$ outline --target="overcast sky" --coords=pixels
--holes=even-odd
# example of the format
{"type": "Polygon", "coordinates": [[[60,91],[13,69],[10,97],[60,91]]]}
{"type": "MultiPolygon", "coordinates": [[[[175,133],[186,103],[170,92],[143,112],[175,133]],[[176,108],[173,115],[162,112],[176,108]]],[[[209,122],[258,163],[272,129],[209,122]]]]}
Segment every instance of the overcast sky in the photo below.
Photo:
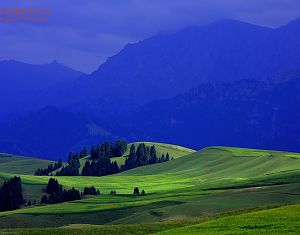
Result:
{"type": "Polygon", "coordinates": [[[55,59],[73,68],[86,72],[90,72],[94,70],[110,56],[122,49],[125,44],[136,42],[161,31],[178,30],[189,25],[200,25],[226,18],[230,18],[265,26],[276,27],[283,25],[294,19],[300,17],[300,0],[294,0],[1,0],[0,8],[12,7],[27,8],[37,8],[50,9],[52,13],[47,23],[8,23],[0,22],[0,60],[13,59],[31,63],[48,63],[55,59]]]}

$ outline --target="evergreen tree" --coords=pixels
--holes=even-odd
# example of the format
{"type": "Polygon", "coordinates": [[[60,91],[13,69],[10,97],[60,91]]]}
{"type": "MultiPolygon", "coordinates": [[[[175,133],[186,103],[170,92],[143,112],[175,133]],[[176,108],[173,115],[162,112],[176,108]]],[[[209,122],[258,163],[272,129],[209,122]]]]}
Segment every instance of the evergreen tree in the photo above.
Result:
{"type": "Polygon", "coordinates": [[[85,187],[84,190],[83,195],[100,195],[100,191],[99,190],[95,190],[97,189],[93,186],[89,187],[85,187]]]}
{"type": "Polygon", "coordinates": [[[119,157],[123,155],[126,152],[127,148],[127,142],[124,140],[117,140],[114,146],[114,155],[115,157],[119,157]]]}
{"type": "Polygon", "coordinates": [[[48,203],[48,199],[47,195],[43,195],[41,199],[41,204],[45,204],[48,203]]]}
{"type": "Polygon", "coordinates": [[[62,191],[62,186],[60,185],[59,184],[57,180],[58,179],[52,178],[50,178],[47,185],[46,192],[46,193],[51,194],[60,194],[62,191]]]}
{"type": "Polygon", "coordinates": [[[150,164],[154,164],[158,163],[158,160],[156,150],[154,144],[152,147],[151,145],[150,152],[150,164]]]}
{"type": "Polygon", "coordinates": [[[135,195],[139,195],[140,194],[139,189],[140,188],[136,187],[135,186],[133,194],[135,195]]]}
{"type": "Polygon", "coordinates": [[[19,209],[20,207],[24,202],[24,200],[22,192],[21,178],[16,176],[7,181],[6,180],[0,190],[0,211],[5,211],[19,209]]]}
{"type": "Polygon", "coordinates": [[[169,161],[170,159],[169,153],[168,152],[166,155],[166,159],[164,160],[169,161]]]}

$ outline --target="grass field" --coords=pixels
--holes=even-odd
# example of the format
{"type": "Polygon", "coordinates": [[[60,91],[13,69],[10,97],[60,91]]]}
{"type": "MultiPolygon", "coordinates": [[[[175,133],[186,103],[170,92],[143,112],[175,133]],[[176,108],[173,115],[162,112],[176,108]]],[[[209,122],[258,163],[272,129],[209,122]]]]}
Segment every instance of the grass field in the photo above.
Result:
{"type": "Polygon", "coordinates": [[[35,171],[39,168],[44,168],[48,166],[48,164],[54,163],[51,161],[37,158],[25,157],[18,156],[7,154],[1,154],[0,152],[0,172],[4,172],[20,174],[34,174],[35,171]]]}
{"type": "Polygon", "coordinates": [[[178,229],[173,229],[158,233],[159,234],[164,235],[191,234],[189,235],[204,234],[209,235],[242,234],[292,234],[296,235],[300,233],[300,204],[265,210],[257,212],[248,213],[240,215],[232,216],[226,216],[223,218],[217,219],[213,219],[209,221],[201,223],[196,225],[183,227],[178,229]]]}
{"type": "MultiPolygon", "coordinates": [[[[104,225],[99,227],[94,227],[96,231],[103,229],[124,229],[125,224],[132,224],[129,230],[133,228],[137,230],[149,229],[145,224],[156,224],[154,229],[146,233],[152,233],[196,223],[208,217],[259,207],[286,205],[292,203],[300,203],[300,155],[295,153],[232,148],[226,147],[210,147],[197,152],[192,152],[187,155],[165,163],[138,168],[115,175],[103,177],[55,177],[66,187],[75,187],[81,190],[86,186],[93,185],[101,191],[101,195],[97,197],[92,197],[77,201],[61,204],[31,207],[14,211],[0,213],[0,228],[9,228],[13,223],[15,228],[44,226],[49,227],[65,226],[66,231],[76,231],[87,226],[67,226],[71,224],[83,224],[104,225]],[[147,196],[133,196],[132,191],[135,186],[146,190],[147,196]],[[110,190],[117,190],[117,196],[109,196],[110,190]],[[113,224],[118,225],[113,227],[107,226],[113,224]]],[[[43,188],[50,177],[40,177],[29,175],[21,175],[25,194],[29,199],[41,197],[43,188]]],[[[0,172],[0,178],[7,179],[16,174],[0,172]]]]}

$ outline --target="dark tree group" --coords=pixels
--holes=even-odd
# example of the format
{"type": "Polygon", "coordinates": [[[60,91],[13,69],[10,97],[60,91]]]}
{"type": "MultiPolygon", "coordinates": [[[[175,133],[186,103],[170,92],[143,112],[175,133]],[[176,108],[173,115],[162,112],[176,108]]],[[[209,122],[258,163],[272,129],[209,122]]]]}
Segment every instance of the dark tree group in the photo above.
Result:
{"type": "Polygon", "coordinates": [[[138,187],[135,187],[133,193],[133,195],[145,195],[146,194],[144,188],[140,194],[140,192],[138,187]]]}
{"type": "Polygon", "coordinates": [[[98,160],[88,161],[85,164],[82,170],[81,176],[102,176],[114,174],[119,173],[120,171],[119,167],[116,161],[112,162],[111,163],[111,159],[106,157],[107,158],[103,157],[98,160]]]}
{"type": "Polygon", "coordinates": [[[14,177],[9,180],[10,181],[5,181],[3,185],[0,190],[0,211],[6,211],[13,210],[21,208],[20,207],[24,202],[23,194],[22,193],[21,178],[19,177],[14,177]]]}
{"type": "Polygon", "coordinates": [[[73,187],[72,189],[67,190],[62,188],[62,184],[61,186],[56,179],[52,178],[50,178],[47,185],[46,192],[49,196],[45,195],[41,198],[41,203],[44,204],[49,203],[47,204],[52,204],[64,202],[77,200],[81,199],[81,197],[80,192],[73,187]]]}
{"type": "Polygon", "coordinates": [[[53,164],[49,164],[47,168],[44,169],[40,168],[35,171],[35,175],[40,176],[46,176],[53,172],[54,171],[62,167],[62,161],[60,158],[54,165],[53,167],[53,164]]]}
{"type": "Polygon", "coordinates": [[[115,144],[112,144],[108,142],[104,142],[103,144],[91,147],[90,155],[91,161],[87,161],[84,166],[81,173],[79,172],[80,164],[80,159],[84,157],[88,156],[88,151],[86,147],[79,153],[70,153],[68,159],[68,165],[63,167],[63,168],[55,174],[58,176],[77,176],[81,175],[86,176],[102,176],[119,173],[120,171],[118,164],[115,162],[111,162],[110,158],[115,156],[118,157],[123,155],[127,149],[127,142],[123,140],[117,140],[115,144]]]}
{"type": "Polygon", "coordinates": [[[159,163],[165,162],[170,160],[170,157],[168,153],[164,157],[164,153],[160,158],[157,156],[157,153],[154,145],[150,147],[145,145],[146,144],[142,143],[138,145],[137,149],[136,150],[135,145],[131,145],[129,157],[125,160],[125,164],[126,165],[122,166],[122,170],[127,170],[142,166],[159,163]]]}
{"type": "Polygon", "coordinates": [[[104,142],[102,145],[92,146],[90,154],[92,159],[94,160],[98,160],[102,158],[120,157],[121,156],[126,152],[127,148],[127,142],[124,140],[117,140],[115,144],[110,143],[108,142],[104,142]]]}
{"type": "Polygon", "coordinates": [[[100,195],[100,191],[99,190],[95,190],[97,189],[93,186],[89,187],[85,187],[83,193],[83,195],[100,195]]]}
{"type": "Polygon", "coordinates": [[[84,157],[88,156],[88,151],[85,147],[79,154],[70,152],[68,159],[68,165],[62,167],[62,162],[60,161],[53,166],[49,165],[47,169],[43,170],[39,169],[36,173],[37,175],[50,174],[52,171],[61,167],[61,169],[56,172],[56,176],[102,176],[114,174],[124,171],[132,169],[137,167],[169,161],[170,159],[169,153],[164,154],[160,157],[157,156],[157,153],[154,145],[150,147],[145,145],[144,143],[140,143],[137,147],[133,144],[131,145],[129,154],[125,161],[125,165],[121,166],[121,170],[116,161],[111,160],[112,157],[120,157],[126,152],[127,148],[127,142],[123,140],[118,140],[113,144],[109,142],[104,142],[103,144],[91,147],[90,154],[90,160],[87,160],[84,165],[81,172],[79,171],[80,167],[80,159],[84,157]]]}
{"type": "Polygon", "coordinates": [[[56,176],[79,176],[80,160],[80,158],[82,158],[86,156],[88,156],[86,147],[85,149],[81,151],[80,154],[70,152],[68,158],[68,165],[63,167],[62,168],[61,170],[56,172],[56,176]]]}

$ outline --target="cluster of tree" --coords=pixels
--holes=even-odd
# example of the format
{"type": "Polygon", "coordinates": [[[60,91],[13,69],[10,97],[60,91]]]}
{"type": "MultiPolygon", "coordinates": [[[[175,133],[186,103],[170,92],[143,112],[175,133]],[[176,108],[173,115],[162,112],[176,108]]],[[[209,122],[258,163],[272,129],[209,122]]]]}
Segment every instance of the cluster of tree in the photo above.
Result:
{"type": "Polygon", "coordinates": [[[140,192],[138,187],[135,187],[133,193],[133,195],[145,195],[146,194],[144,190],[144,188],[140,194],[140,192]]]}
{"type": "Polygon", "coordinates": [[[83,193],[83,195],[100,195],[100,191],[99,190],[95,190],[97,189],[93,186],[89,187],[85,187],[83,193]]]}
{"type": "Polygon", "coordinates": [[[110,195],[116,195],[116,191],[115,190],[111,190],[110,193],[110,195]]]}
{"type": "MultiPolygon", "coordinates": [[[[91,147],[90,156],[92,160],[91,162],[89,161],[86,162],[80,175],[87,176],[101,176],[119,173],[120,171],[118,164],[115,162],[111,162],[110,158],[114,156],[118,157],[123,155],[127,149],[127,142],[124,140],[117,140],[115,144],[112,144],[108,142],[104,142],[103,144],[91,147]]],[[[68,159],[68,165],[63,167],[60,171],[57,171],[56,176],[79,176],[80,174],[79,170],[80,166],[80,159],[84,157],[88,156],[88,151],[86,147],[79,153],[70,153],[68,159]]]]}
{"type": "Polygon", "coordinates": [[[79,168],[68,165],[63,167],[62,168],[61,170],[56,172],[56,176],[79,176],[79,168]]]}
{"type": "Polygon", "coordinates": [[[37,203],[37,201],[36,200],[30,201],[32,200],[29,200],[25,202],[25,206],[29,207],[30,206],[38,204],[37,203]]]}
{"type": "Polygon", "coordinates": [[[110,158],[104,157],[103,157],[98,160],[88,161],[87,160],[82,170],[81,176],[103,176],[108,175],[115,174],[120,172],[120,169],[116,161],[112,162],[110,158]]]}
{"type": "Polygon", "coordinates": [[[159,158],[157,155],[157,153],[154,145],[150,147],[145,145],[146,144],[142,143],[138,145],[138,146],[136,150],[135,145],[131,145],[129,157],[125,160],[125,164],[126,165],[122,166],[122,170],[127,170],[142,166],[159,163],[165,162],[170,160],[170,157],[168,152],[165,157],[164,154],[159,158]]]}
{"type": "Polygon", "coordinates": [[[124,140],[117,140],[115,144],[110,143],[108,142],[104,142],[103,144],[95,146],[92,146],[90,155],[93,160],[97,160],[102,158],[119,157],[123,155],[126,152],[127,148],[127,142],[124,140]]]}
{"type": "Polygon", "coordinates": [[[56,172],[56,176],[79,176],[80,160],[80,158],[82,158],[86,156],[88,156],[86,147],[85,149],[81,151],[80,154],[70,152],[68,158],[68,165],[63,167],[62,168],[61,170],[56,172]]]}
{"type": "Polygon", "coordinates": [[[64,202],[77,200],[81,199],[81,197],[80,192],[73,187],[72,189],[67,190],[62,188],[62,184],[61,186],[56,179],[52,178],[50,178],[47,185],[46,192],[46,193],[50,195],[48,197],[45,193],[41,199],[41,203],[44,204],[52,204],[64,202]]]}
{"type": "Polygon", "coordinates": [[[47,168],[44,169],[40,168],[35,171],[35,175],[40,176],[46,176],[53,172],[54,171],[62,167],[62,161],[60,158],[54,165],[53,167],[53,164],[49,164],[47,168]]]}
{"type": "Polygon", "coordinates": [[[21,178],[19,177],[14,177],[9,180],[10,181],[5,181],[3,185],[0,190],[0,211],[6,211],[13,210],[21,208],[20,207],[24,202],[23,194],[22,193],[21,178]]]}

